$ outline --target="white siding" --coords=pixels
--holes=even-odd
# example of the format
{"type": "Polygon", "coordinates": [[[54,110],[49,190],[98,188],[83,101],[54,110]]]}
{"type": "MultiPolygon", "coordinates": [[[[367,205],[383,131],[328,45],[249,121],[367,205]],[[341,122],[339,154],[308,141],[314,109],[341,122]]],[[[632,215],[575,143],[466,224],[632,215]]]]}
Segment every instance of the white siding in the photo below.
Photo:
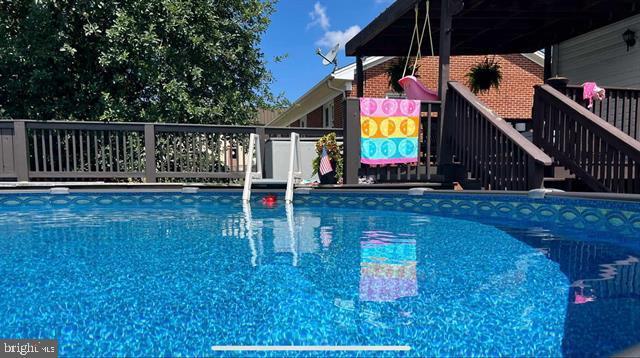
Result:
{"type": "Polygon", "coordinates": [[[587,81],[594,81],[603,86],[640,88],[640,14],[566,41],[559,44],[559,52],[558,71],[559,75],[569,78],[571,84],[581,84],[587,81]],[[636,32],[637,44],[627,52],[627,48],[621,36],[628,28],[636,32]]]}

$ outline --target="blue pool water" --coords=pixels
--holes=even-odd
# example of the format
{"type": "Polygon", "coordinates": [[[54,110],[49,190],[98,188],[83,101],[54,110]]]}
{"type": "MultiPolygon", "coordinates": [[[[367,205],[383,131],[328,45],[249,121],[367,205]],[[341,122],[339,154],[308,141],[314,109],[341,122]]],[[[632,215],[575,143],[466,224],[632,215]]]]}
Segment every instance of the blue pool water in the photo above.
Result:
{"type": "MultiPolygon", "coordinates": [[[[250,209],[238,205],[239,196],[225,195],[206,201],[207,194],[196,196],[170,194],[110,195],[79,194],[72,196],[2,195],[0,203],[0,338],[57,338],[62,356],[210,356],[214,345],[409,345],[412,351],[389,354],[410,356],[457,355],[560,356],[609,355],[640,341],[640,243],[626,231],[581,229],[551,222],[517,220],[492,216],[440,215],[376,208],[300,204],[288,211],[281,204],[269,209],[254,201],[250,209]]],[[[635,221],[635,212],[625,211],[620,215],[635,221]]]]}

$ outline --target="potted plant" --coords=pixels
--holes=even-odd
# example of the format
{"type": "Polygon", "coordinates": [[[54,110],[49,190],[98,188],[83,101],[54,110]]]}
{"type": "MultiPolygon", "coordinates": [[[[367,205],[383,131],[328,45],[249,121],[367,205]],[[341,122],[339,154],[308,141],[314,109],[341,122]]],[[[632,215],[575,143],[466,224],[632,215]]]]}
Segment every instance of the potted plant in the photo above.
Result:
{"type": "Polygon", "coordinates": [[[472,92],[475,94],[488,92],[492,87],[498,89],[502,79],[501,65],[496,61],[495,56],[493,58],[485,57],[485,59],[471,68],[469,72],[465,75],[468,79],[468,84],[472,92]]]}
{"type": "Polygon", "coordinates": [[[315,149],[317,156],[312,162],[313,174],[318,174],[320,179],[320,184],[335,184],[341,181],[343,174],[343,168],[342,145],[338,144],[336,140],[336,134],[332,132],[320,138],[316,143],[315,149]],[[333,171],[322,175],[319,172],[320,163],[324,147],[328,155],[333,171]]]}
{"type": "MultiPolygon", "coordinates": [[[[403,93],[404,91],[403,87],[397,82],[401,79],[405,73],[404,68],[407,61],[412,62],[411,60],[406,57],[403,57],[398,59],[389,66],[386,71],[389,78],[389,86],[397,93],[403,93]]],[[[410,75],[413,71],[413,65],[409,64],[406,73],[410,75]]],[[[418,78],[417,72],[421,65],[417,65],[415,69],[416,74],[414,76],[418,78]]]]}

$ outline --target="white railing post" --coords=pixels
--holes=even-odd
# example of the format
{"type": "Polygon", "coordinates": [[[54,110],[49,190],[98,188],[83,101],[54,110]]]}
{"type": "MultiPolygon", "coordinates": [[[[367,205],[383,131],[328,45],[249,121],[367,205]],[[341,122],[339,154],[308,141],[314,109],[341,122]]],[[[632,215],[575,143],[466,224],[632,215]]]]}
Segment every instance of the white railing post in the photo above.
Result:
{"type": "Polygon", "coordinates": [[[287,183],[285,195],[285,203],[292,203],[293,201],[294,181],[295,177],[299,177],[301,175],[300,168],[299,144],[300,138],[299,134],[293,131],[290,136],[290,148],[289,169],[287,179],[287,183]]]}
{"type": "Polygon", "coordinates": [[[245,223],[246,236],[248,240],[251,251],[252,256],[251,257],[251,264],[254,268],[257,264],[257,251],[253,234],[253,223],[250,203],[244,201],[243,206],[243,211],[245,223]]]}
{"type": "Polygon", "coordinates": [[[252,132],[249,139],[248,162],[245,166],[245,179],[242,200],[249,203],[251,195],[251,188],[254,175],[253,167],[254,149],[257,153],[257,169],[259,174],[261,175],[261,159],[260,148],[256,148],[256,143],[258,143],[258,136],[252,132]]]}
{"type": "Polygon", "coordinates": [[[294,267],[298,266],[298,247],[296,235],[296,229],[294,217],[293,205],[289,202],[285,203],[285,208],[286,214],[288,227],[290,242],[290,248],[292,255],[292,264],[294,267]]]}

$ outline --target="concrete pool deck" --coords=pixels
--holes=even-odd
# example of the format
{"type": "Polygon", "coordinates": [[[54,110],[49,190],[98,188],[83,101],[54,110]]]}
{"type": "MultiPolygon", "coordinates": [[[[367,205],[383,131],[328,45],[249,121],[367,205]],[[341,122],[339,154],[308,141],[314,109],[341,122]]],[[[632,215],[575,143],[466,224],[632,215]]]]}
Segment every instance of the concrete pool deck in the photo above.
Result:
{"type": "MultiPolygon", "coordinates": [[[[196,183],[120,183],[98,182],[0,182],[0,192],[46,192],[53,188],[69,188],[70,191],[77,192],[104,191],[115,192],[113,191],[168,192],[181,191],[185,188],[198,188],[198,191],[207,192],[215,191],[232,192],[242,192],[243,185],[196,183]]],[[[389,193],[408,194],[410,189],[421,188],[425,189],[421,195],[435,194],[474,195],[506,195],[527,196],[529,192],[521,191],[465,190],[461,191],[453,190],[450,186],[437,183],[390,183],[386,184],[321,185],[296,185],[296,194],[317,193],[389,193]]],[[[549,197],[560,197],[578,199],[610,200],[640,202],[640,194],[595,193],[591,192],[567,192],[556,191],[544,194],[549,197]]],[[[277,193],[284,192],[285,186],[280,184],[255,184],[252,192],[261,193],[277,193]]]]}

